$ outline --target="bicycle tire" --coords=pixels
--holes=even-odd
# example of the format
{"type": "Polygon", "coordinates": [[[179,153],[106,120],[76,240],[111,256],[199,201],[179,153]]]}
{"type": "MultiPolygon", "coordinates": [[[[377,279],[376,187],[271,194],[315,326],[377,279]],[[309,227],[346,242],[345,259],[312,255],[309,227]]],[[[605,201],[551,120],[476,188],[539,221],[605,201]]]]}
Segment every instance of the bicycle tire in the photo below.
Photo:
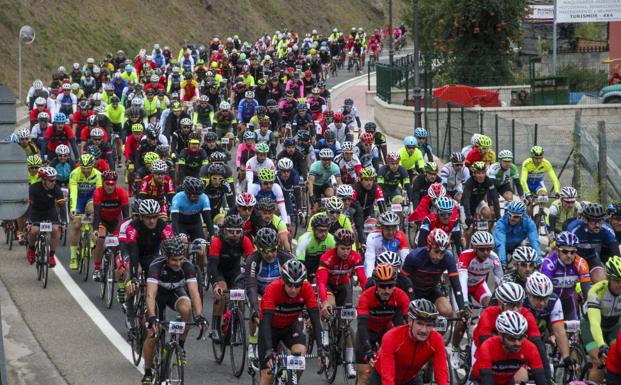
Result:
{"type": "MultiPolygon", "coordinates": [[[[219,364],[221,364],[224,358],[225,353],[226,349],[226,346],[223,341],[225,337],[220,330],[221,339],[222,340],[218,342],[213,338],[211,339],[212,345],[212,350],[214,357],[215,362],[219,364]]],[[[212,325],[215,325],[215,317],[212,317],[212,325]]]]}
{"type": "Polygon", "coordinates": [[[161,384],[162,382],[166,378],[164,357],[163,356],[164,345],[163,340],[163,336],[160,336],[157,340],[155,345],[155,349],[153,359],[152,376],[153,374],[153,384],[161,384]]]}
{"type": "Polygon", "coordinates": [[[106,274],[104,278],[105,280],[105,295],[104,302],[107,308],[110,309],[113,303],[114,298],[115,280],[115,272],[113,264],[109,257],[107,259],[106,266],[106,274]]]}
{"type": "Polygon", "coordinates": [[[88,232],[84,231],[81,237],[81,255],[80,262],[81,270],[80,268],[82,280],[87,283],[88,279],[90,268],[90,259],[91,255],[90,240],[88,234],[88,232]]]}
{"type": "Polygon", "coordinates": [[[229,340],[230,344],[229,350],[232,369],[235,377],[239,378],[243,372],[247,355],[247,345],[245,324],[243,316],[239,308],[233,308],[231,311],[231,318],[229,324],[229,332],[230,336],[229,340]],[[235,357],[237,351],[241,353],[240,357],[235,357]]]}
{"type": "Polygon", "coordinates": [[[328,324],[327,330],[328,334],[329,342],[329,362],[327,367],[325,367],[324,374],[327,382],[331,384],[334,383],[338,369],[339,361],[339,348],[336,340],[338,336],[336,335],[335,326],[332,319],[328,324]]]}
{"type": "Polygon", "coordinates": [[[99,289],[99,294],[100,298],[104,303],[105,304],[106,287],[107,281],[106,279],[108,274],[108,265],[107,261],[106,250],[104,250],[104,253],[102,257],[101,264],[101,280],[99,283],[100,291],[99,289]]]}
{"type": "Polygon", "coordinates": [[[347,366],[349,364],[355,365],[355,362],[347,362],[345,357],[346,353],[345,353],[347,348],[346,346],[348,338],[350,334],[347,330],[341,336],[340,341],[342,357],[343,357],[342,361],[343,371],[344,385],[356,385],[356,378],[350,378],[348,373],[347,366]]]}
{"type": "Polygon", "coordinates": [[[48,237],[44,237],[42,242],[45,242],[43,247],[42,262],[41,267],[42,265],[42,286],[44,289],[47,287],[49,274],[49,264],[50,246],[49,239],[46,238],[48,237]]]}
{"type": "Polygon", "coordinates": [[[9,250],[11,251],[13,247],[13,244],[15,236],[15,228],[12,227],[14,226],[8,226],[8,233],[7,230],[6,226],[5,228],[5,232],[7,232],[6,237],[7,235],[7,242],[9,246],[9,250]]]}
{"type": "Polygon", "coordinates": [[[167,384],[176,385],[184,385],[184,366],[179,364],[181,352],[181,348],[176,342],[168,343],[168,350],[166,363],[165,370],[166,377],[161,379],[167,384]]]}

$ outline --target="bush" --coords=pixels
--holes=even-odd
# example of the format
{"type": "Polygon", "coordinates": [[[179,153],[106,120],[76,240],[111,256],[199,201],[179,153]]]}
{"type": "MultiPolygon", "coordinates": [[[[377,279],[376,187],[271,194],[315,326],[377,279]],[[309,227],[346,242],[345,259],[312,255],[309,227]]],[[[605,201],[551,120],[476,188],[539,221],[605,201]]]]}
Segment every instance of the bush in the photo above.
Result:
{"type": "Polygon", "coordinates": [[[562,67],[557,70],[557,76],[564,76],[568,77],[569,89],[572,92],[583,92],[598,91],[608,84],[608,73],[603,70],[585,68],[576,64],[569,64],[562,67]]]}

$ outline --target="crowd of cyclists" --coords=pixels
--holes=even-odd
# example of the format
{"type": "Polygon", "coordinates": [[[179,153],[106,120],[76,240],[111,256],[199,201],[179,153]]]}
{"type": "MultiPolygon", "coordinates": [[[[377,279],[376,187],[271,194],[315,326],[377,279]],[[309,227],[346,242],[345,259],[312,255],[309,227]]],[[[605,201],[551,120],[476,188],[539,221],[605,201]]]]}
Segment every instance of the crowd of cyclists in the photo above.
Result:
{"type": "MultiPolygon", "coordinates": [[[[83,219],[91,223],[95,281],[101,281],[105,237],[118,236],[124,274],[118,280],[117,298],[127,315],[128,339],[136,338],[141,322],[132,296],[145,295],[147,336],[144,340],[144,385],[154,383],[153,358],[160,324],[166,317],[166,308],[210,331],[211,340],[224,344],[230,312],[226,304],[232,291],[245,289],[250,366],[256,364],[261,384],[274,383],[274,369],[282,350],[304,357],[313,338],[322,367],[333,365],[332,342],[323,337],[329,320],[355,308],[356,328],[344,344],[343,371],[358,384],[411,384],[427,382],[432,368],[434,383],[508,384],[534,381],[537,385],[557,383],[556,369],[572,374],[563,378],[621,384],[621,348],[615,343],[621,324],[621,256],[621,202],[606,207],[594,202],[579,202],[576,188],[561,185],[541,146],[534,146],[520,167],[509,149],[494,154],[490,137],[475,134],[471,144],[439,165],[424,128],[416,128],[399,149],[389,149],[386,138],[372,122],[362,122],[351,98],[336,106],[325,84],[333,65],[345,64],[345,56],[364,62],[364,53],[381,45],[383,32],[366,33],[361,27],[345,33],[335,29],[325,34],[278,31],[249,44],[236,37],[213,37],[205,47],[186,43],[177,53],[158,44],[131,57],[121,50],[97,64],[93,58],[55,72],[49,85],[37,79],[28,92],[29,127],[18,128],[13,140],[26,151],[30,206],[26,215],[17,220],[18,239],[27,246],[27,262],[35,263],[39,225],[53,223],[48,262],[52,268],[61,236],[70,237],[70,269],[78,269],[83,219]],[[451,335],[438,326],[442,320],[454,324],[451,335]],[[207,323],[203,308],[212,306],[212,319],[207,323]],[[212,305],[203,300],[208,289],[213,291],[212,305]],[[457,380],[453,373],[465,367],[467,373],[457,380]],[[470,358],[460,354],[468,343],[470,358]]],[[[179,342],[183,350],[187,334],[186,329],[179,342]]]]}

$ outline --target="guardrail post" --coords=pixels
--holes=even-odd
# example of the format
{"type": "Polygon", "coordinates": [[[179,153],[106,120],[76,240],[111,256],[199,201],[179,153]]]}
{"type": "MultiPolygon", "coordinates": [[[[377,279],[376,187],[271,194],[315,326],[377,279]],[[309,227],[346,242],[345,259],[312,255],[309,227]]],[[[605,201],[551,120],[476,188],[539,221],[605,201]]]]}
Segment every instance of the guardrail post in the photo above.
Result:
{"type": "Polygon", "coordinates": [[[512,152],[514,155],[514,160],[515,158],[515,119],[512,119],[511,130],[511,148],[512,152]]]}
{"type": "Polygon", "coordinates": [[[573,167],[573,176],[572,185],[581,193],[581,160],[581,117],[582,113],[580,109],[575,112],[575,117],[573,135],[574,148],[573,167]]]}
{"type": "Polygon", "coordinates": [[[438,100],[436,100],[435,110],[436,114],[436,120],[435,118],[436,124],[436,148],[439,152],[440,148],[440,144],[439,125],[439,111],[438,100]]]}
{"type": "Polygon", "coordinates": [[[534,128],[534,145],[537,145],[538,139],[538,123],[535,123],[534,128]]]}
{"type": "Polygon", "coordinates": [[[605,121],[598,121],[598,131],[599,153],[598,175],[599,195],[599,202],[605,207],[607,207],[608,197],[608,182],[607,178],[608,176],[607,153],[607,142],[605,125],[605,121]]]}
{"type": "MultiPolygon", "coordinates": [[[[8,385],[8,379],[6,369],[6,360],[4,346],[3,342],[4,338],[3,337],[2,322],[0,321],[0,383],[2,385],[8,385]]],[[[0,309],[0,320],[3,318],[1,316],[1,311],[0,309]]]]}
{"type": "Polygon", "coordinates": [[[495,148],[496,154],[498,154],[499,148],[498,132],[499,128],[498,129],[499,123],[499,119],[498,114],[495,114],[495,148]]]}
{"type": "Polygon", "coordinates": [[[484,113],[481,109],[479,112],[479,128],[480,134],[484,134],[483,122],[484,118],[484,113]]]}
{"type": "Polygon", "coordinates": [[[371,89],[371,66],[370,61],[366,64],[368,64],[367,79],[368,80],[367,83],[368,85],[367,90],[370,91],[371,89]]]}
{"type": "Polygon", "coordinates": [[[446,123],[447,128],[448,142],[448,151],[443,154],[446,158],[446,154],[450,154],[452,150],[452,137],[451,116],[451,106],[450,104],[446,107],[448,108],[447,121],[447,125],[446,123]]]}
{"type": "Polygon", "coordinates": [[[464,139],[465,131],[465,119],[464,115],[465,113],[464,108],[465,107],[461,106],[460,111],[460,130],[461,132],[460,137],[461,135],[460,141],[461,147],[459,148],[464,148],[464,143],[465,137],[464,139]]]}

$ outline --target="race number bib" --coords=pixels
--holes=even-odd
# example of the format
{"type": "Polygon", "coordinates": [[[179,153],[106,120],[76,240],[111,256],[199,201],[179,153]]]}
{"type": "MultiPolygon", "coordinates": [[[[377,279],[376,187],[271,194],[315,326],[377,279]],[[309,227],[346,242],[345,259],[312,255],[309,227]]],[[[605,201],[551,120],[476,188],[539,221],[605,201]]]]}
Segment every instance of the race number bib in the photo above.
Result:
{"type": "Polygon", "coordinates": [[[288,355],[287,358],[286,362],[286,366],[288,370],[305,370],[305,357],[301,356],[292,355],[288,355]]]}
{"type": "Polygon", "coordinates": [[[39,228],[41,232],[48,233],[52,232],[52,223],[48,222],[41,222],[39,228]]]}
{"type": "Polygon", "coordinates": [[[177,321],[171,321],[169,324],[168,332],[171,334],[181,334],[184,332],[185,326],[185,322],[177,321]]]}
{"type": "Polygon", "coordinates": [[[245,290],[243,289],[232,289],[234,290],[230,290],[229,295],[231,301],[244,301],[246,297],[245,294],[245,290]]]}

